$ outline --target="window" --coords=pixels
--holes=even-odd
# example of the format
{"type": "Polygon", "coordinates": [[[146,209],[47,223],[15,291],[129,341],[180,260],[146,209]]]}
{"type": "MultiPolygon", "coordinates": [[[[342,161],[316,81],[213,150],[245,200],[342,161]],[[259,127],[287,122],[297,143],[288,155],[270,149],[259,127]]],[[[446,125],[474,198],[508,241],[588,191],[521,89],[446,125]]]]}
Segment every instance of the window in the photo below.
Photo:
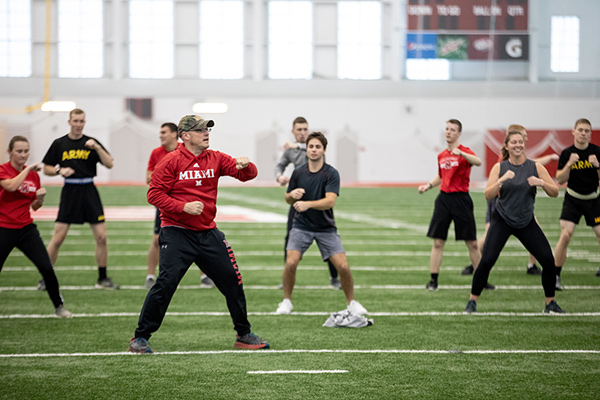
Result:
{"type": "Polygon", "coordinates": [[[130,0],[129,7],[129,75],[133,78],[172,78],[174,74],[174,12],[172,0],[130,0]]]}
{"type": "Polygon", "coordinates": [[[244,11],[243,2],[239,0],[226,1],[204,0],[200,2],[200,77],[204,79],[242,79],[244,74],[244,11]]]}
{"type": "Polygon", "coordinates": [[[313,33],[312,2],[306,1],[270,1],[268,8],[268,42],[269,46],[268,65],[268,76],[272,79],[312,79],[313,52],[312,47],[313,33]]]}
{"type": "Polygon", "coordinates": [[[450,64],[448,60],[444,59],[406,59],[406,78],[410,80],[450,80],[450,64]]]}
{"type": "Polygon", "coordinates": [[[0,76],[5,77],[26,77],[31,76],[32,72],[31,39],[31,2],[24,0],[0,0],[0,76]]]}
{"type": "Polygon", "coordinates": [[[551,21],[551,68],[552,72],[579,72],[580,22],[579,17],[573,16],[552,16],[551,21]]]}
{"type": "Polygon", "coordinates": [[[69,78],[98,78],[103,76],[103,0],[58,0],[58,76],[69,78]]]}
{"type": "Polygon", "coordinates": [[[381,3],[377,1],[339,1],[338,6],[338,79],[381,79],[381,48],[382,26],[381,3]]]}

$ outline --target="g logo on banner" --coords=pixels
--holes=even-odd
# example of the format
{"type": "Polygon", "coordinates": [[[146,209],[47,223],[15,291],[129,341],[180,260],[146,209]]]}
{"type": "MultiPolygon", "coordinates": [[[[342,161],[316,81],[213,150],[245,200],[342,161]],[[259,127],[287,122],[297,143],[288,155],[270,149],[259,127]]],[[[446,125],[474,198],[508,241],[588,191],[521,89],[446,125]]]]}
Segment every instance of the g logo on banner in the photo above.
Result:
{"type": "Polygon", "coordinates": [[[507,41],[505,47],[506,52],[510,57],[515,58],[521,58],[523,55],[522,43],[521,39],[517,38],[514,38],[507,41]]]}

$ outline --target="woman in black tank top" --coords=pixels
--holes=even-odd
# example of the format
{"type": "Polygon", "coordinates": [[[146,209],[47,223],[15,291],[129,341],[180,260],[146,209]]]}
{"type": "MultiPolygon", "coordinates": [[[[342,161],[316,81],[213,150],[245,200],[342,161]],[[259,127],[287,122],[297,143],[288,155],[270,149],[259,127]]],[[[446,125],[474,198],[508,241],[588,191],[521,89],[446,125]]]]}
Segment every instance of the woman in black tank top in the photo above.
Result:
{"type": "Polygon", "coordinates": [[[484,193],[487,200],[498,197],[497,206],[491,217],[490,228],[483,247],[481,261],[474,274],[470,298],[464,311],[468,313],[476,312],[477,302],[491,271],[509,237],[513,234],[539,262],[543,268],[542,275],[542,283],[545,295],[545,313],[564,313],[555,300],[555,266],[552,251],[547,239],[533,216],[533,208],[537,187],[541,187],[549,197],[558,197],[558,188],[545,168],[541,164],[525,158],[525,141],[521,132],[511,131],[506,136],[502,152],[504,161],[495,165],[492,169],[484,193]]]}

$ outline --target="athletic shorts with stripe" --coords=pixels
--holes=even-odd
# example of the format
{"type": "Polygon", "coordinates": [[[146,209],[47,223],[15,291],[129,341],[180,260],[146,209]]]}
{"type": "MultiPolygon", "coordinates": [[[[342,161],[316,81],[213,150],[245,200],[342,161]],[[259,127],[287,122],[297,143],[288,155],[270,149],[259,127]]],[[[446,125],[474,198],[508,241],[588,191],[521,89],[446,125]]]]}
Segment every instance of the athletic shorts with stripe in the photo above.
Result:
{"type": "Polygon", "coordinates": [[[573,222],[578,225],[582,215],[584,216],[587,226],[595,226],[600,224],[600,197],[595,199],[585,200],[578,199],[566,193],[565,193],[563,205],[560,219],[573,222]]]}
{"type": "Polygon", "coordinates": [[[60,222],[70,224],[79,224],[88,223],[92,224],[105,222],[105,218],[102,204],[96,186],[93,184],[65,184],[62,189],[59,210],[56,222],[60,222]]]}

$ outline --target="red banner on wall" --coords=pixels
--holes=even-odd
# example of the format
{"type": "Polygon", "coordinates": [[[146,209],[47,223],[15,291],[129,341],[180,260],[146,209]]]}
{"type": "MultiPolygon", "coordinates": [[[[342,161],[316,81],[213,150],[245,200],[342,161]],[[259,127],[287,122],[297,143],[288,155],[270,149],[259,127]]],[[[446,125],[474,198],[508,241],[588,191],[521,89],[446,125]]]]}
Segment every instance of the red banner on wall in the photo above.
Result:
{"type": "Polygon", "coordinates": [[[422,31],[426,30],[443,31],[451,30],[470,31],[528,31],[528,0],[497,0],[493,2],[489,0],[438,0],[424,4],[419,0],[410,0],[407,5],[408,31],[422,31]]]}
{"type": "MultiPolygon", "coordinates": [[[[526,144],[526,154],[528,159],[534,159],[551,154],[559,154],[565,149],[573,145],[573,138],[572,129],[557,129],[531,130],[527,129],[528,140],[526,144]]],[[[485,176],[488,177],[491,169],[499,160],[504,142],[506,130],[488,130],[484,139],[485,153],[485,176]]],[[[553,161],[545,166],[551,177],[555,177],[558,165],[558,161],[553,161]]],[[[600,146],[600,130],[593,130],[591,143],[600,146]]]]}

